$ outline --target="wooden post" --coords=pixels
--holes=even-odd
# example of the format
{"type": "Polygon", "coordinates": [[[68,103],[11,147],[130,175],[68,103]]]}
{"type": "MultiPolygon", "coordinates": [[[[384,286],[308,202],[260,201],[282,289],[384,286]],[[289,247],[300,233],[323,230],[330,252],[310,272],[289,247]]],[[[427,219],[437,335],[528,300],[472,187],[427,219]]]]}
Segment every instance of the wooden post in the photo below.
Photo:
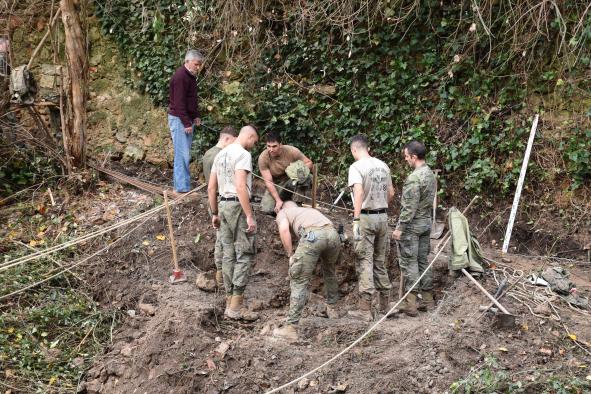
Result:
{"type": "Polygon", "coordinates": [[[316,200],[317,198],[317,164],[314,164],[312,172],[313,172],[312,187],[312,208],[316,208],[317,206],[316,200]]]}
{"type": "Polygon", "coordinates": [[[66,155],[71,155],[76,166],[81,166],[85,164],[86,104],[86,89],[87,57],[84,36],[78,11],[73,0],[60,0],[60,8],[64,27],[67,62],[68,86],[64,86],[66,94],[66,129],[68,134],[66,155]]]}
{"type": "Polygon", "coordinates": [[[163,192],[164,198],[164,203],[166,208],[167,220],[170,241],[172,250],[173,264],[173,268],[175,271],[179,271],[178,261],[177,256],[176,249],[176,245],[172,223],[171,213],[170,209],[169,202],[166,190],[163,192]]]}

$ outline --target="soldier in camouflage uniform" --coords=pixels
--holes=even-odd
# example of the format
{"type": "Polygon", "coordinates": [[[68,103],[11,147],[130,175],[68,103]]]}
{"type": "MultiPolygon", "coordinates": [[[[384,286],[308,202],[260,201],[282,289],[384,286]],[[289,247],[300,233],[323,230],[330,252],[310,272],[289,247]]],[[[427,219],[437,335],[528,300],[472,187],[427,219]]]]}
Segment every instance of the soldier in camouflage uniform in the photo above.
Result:
{"type": "Polygon", "coordinates": [[[308,287],[318,261],[321,260],[323,273],[325,294],[329,316],[331,316],[331,305],[338,301],[338,284],[335,273],[335,265],[339,256],[341,245],[340,237],[330,220],[323,215],[316,209],[299,207],[293,201],[285,201],[276,218],[282,243],[289,258],[290,298],[290,305],[287,323],[284,327],[274,330],[274,336],[289,340],[298,340],[297,326],[309,294],[308,287]],[[300,239],[294,254],[293,250],[292,234],[299,235],[300,239]]]}
{"type": "Polygon", "coordinates": [[[208,197],[212,218],[213,227],[219,230],[223,251],[222,266],[223,280],[226,291],[226,308],[225,315],[232,319],[256,319],[257,315],[251,314],[244,306],[244,292],[246,287],[256,251],[255,239],[256,235],[256,223],[250,201],[252,186],[252,157],[248,151],[252,149],[258,140],[258,136],[253,126],[245,126],[241,130],[235,142],[223,149],[216,155],[212,168],[208,186],[208,197]],[[218,184],[219,186],[219,213],[218,210],[218,184]]]}
{"type": "Polygon", "coordinates": [[[379,159],[370,156],[366,136],[358,135],[351,139],[351,152],[356,161],[350,167],[348,177],[348,185],[353,188],[354,204],[353,233],[354,246],[356,257],[356,266],[359,278],[359,291],[360,295],[358,309],[348,313],[352,316],[364,320],[372,320],[371,304],[374,293],[378,290],[378,308],[381,313],[387,312],[391,285],[385,265],[385,261],[389,248],[389,242],[387,216],[388,205],[392,201],[394,194],[389,167],[379,159]]]}
{"type": "MultiPolygon", "coordinates": [[[[425,161],[426,148],[421,142],[413,141],[405,146],[404,151],[405,160],[415,170],[407,177],[402,191],[401,210],[398,224],[393,234],[393,238],[399,243],[399,264],[405,279],[406,292],[413,285],[428,266],[427,258],[430,251],[430,237],[432,222],[432,206],[435,195],[435,176],[425,161]]],[[[422,279],[419,285],[415,289],[421,290],[421,295],[426,307],[432,306],[434,302],[432,292],[432,273],[430,269],[422,279]]],[[[411,316],[417,316],[417,292],[411,292],[401,305],[399,311],[411,316]]]]}
{"type": "MultiPolygon", "coordinates": [[[[202,158],[202,163],[204,178],[206,183],[208,182],[215,157],[223,148],[234,142],[237,136],[236,130],[232,126],[227,126],[220,131],[219,139],[216,145],[205,152],[202,158]]],[[[216,273],[215,277],[218,288],[223,287],[222,260],[222,247],[221,238],[218,231],[216,231],[216,239],[214,251],[214,261],[216,268],[216,273]]]]}

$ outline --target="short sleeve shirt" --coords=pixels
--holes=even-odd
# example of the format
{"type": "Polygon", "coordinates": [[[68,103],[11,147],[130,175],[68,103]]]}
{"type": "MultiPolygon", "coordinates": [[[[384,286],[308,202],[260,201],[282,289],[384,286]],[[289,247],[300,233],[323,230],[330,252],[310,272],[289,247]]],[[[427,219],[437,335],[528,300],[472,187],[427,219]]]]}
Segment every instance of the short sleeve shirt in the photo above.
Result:
{"type": "Polygon", "coordinates": [[[321,227],[327,225],[332,225],[332,222],[316,209],[301,207],[292,207],[281,209],[277,215],[276,222],[280,223],[282,220],[287,219],[294,234],[299,234],[300,229],[304,228],[305,229],[309,227],[321,227]]]}
{"type": "Polygon", "coordinates": [[[351,188],[355,184],[361,184],[364,192],[364,199],[362,203],[362,209],[384,209],[388,207],[388,190],[392,183],[389,167],[379,159],[371,157],[367,157],[353,163],[349,169],[348,180],[348,184],[351,188]]]}
{"type": "Polygon", "coordinates": [[[251,154],[238,143],[232,143],[218,153],[215,158],[211,171],[217,173],[218,191],[219,195],[226,198],[231,197],[237,197],[235,174],[237,170],[244,170],[248,172],[247,179],[247,187],[249,196],[251,195],[252,185],[252,159],[251,154]]]}
{"type": "Polygon", "coordinates": [[[202,159],[203,172],[206,184],[208,183],[215,156],[223,149],[217,146],[214,146],[205,152],[202,159]]]}
{"type": "Polygon", "coordinates": [[[258,164],[259,170],[269,170],[275,182],[288,179],[285,173],[286,168],[292,163],[298,160],[304,160],[305,158],[304,154],[297,148],[289,145],[282,145],[280,153],[278,157],[271,157],[268,152],[268,150],[263,151],[258,159],[258,164]]]}

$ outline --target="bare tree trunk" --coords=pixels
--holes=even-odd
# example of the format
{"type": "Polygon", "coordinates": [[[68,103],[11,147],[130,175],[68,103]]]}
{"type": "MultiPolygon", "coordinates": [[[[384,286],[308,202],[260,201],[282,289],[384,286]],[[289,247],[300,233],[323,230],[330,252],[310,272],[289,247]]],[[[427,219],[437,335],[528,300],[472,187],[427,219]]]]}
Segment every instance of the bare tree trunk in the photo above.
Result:
{"type": "Polygon", "coordinates": [[[73,0],[60,0],[60,7],[65,35],[67,63],[67,84],[64,88],[66,95],[65,133],[64,140],[66,147],[66,154],[72,157],[72,163],[78,167],[85,165],[86,103],[86,95],[87,57],[84,36],[78,11],[73,0]]]}

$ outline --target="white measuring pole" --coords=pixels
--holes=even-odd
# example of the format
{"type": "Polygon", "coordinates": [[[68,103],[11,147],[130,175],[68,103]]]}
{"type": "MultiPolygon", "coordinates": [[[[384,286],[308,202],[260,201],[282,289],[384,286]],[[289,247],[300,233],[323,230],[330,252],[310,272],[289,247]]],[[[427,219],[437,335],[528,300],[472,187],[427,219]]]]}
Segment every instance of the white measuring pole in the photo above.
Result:
{"type": "Polygon", "coordinates": [[[507,253],[514,223],[519,203],[524,181],[531,152],[536,131],[539,118],[539,114],[536,114],[532,125],[526,150],[522,165],[518,182],[508,223],[504,239],[502,250],[503,253],[507,253]]]}

